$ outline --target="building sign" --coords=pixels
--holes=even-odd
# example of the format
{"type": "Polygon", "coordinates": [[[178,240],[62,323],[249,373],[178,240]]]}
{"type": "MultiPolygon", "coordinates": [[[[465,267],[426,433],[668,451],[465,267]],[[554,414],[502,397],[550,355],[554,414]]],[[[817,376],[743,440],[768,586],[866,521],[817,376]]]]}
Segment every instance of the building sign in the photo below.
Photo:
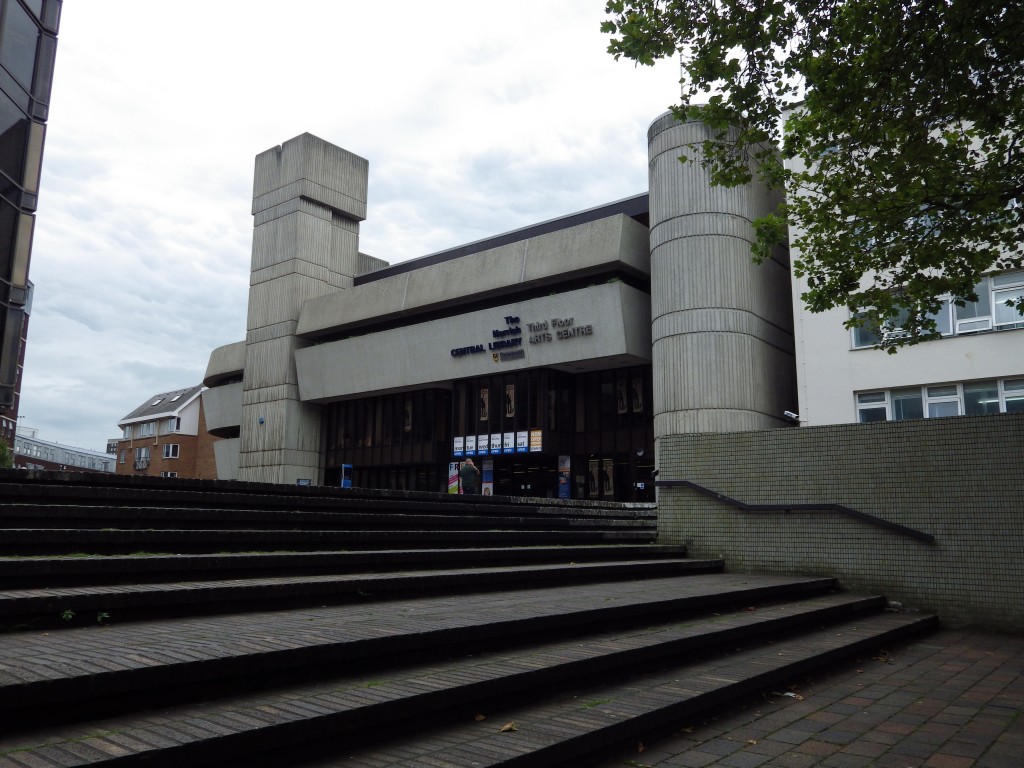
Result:
{"type": "Polygon", "coordinates": [[[515,433],[511,432],[507,432],[502,434],[502,454],[510,454],[515,452],[515,433]]]}
{"type": "Polygon", "coordinates": [[[542,344],[554,341],[560,341],[593,335],[593,325],[578,323],[575,317],[567,317],[526,323],[527,328],[530,335],[528,340],[530,344],[542,344]]]}
{"type": "Polygon", "coordinates": [[[476,435],[465,436],[465,456],[473,456],[477,455],[476,446],[476,435]]]}
{"type": "Polygon", "coordinates": [[[485,434],[477,436],[476,441],[478,455],[487,455],[489,451],[489,436],[485,434]]]}
{"type": "Polygon", "coordinates": [[[541,452],[543,447],[542,442],[542,437],[543,433],[542,430],[531,430],[529,433],[529,452],[541,452]]]}
{"type": "Polygon", "coordinates": [[[525,359],[523,328],[524,324],[528,333],[527,340],[530,345],[569,340],[593,335],[593,325],[580,322],[574,317],[560,317],[522,323],[518,315],[506,315],[502,317],[503,326],[491,329],[491,338],[485,343],[478,343],[452,348],[449,355],[454,358],[462,358],[490,352],[493,362],[500,363],[525,359]]]}
{"type": "Polygon", "coordinates": [[[461,436],[453,438],[453,456],[458,457],[462,457],[464,454],[464,438],[461,436]]]}
{"type": "Polygon", "coordinates": [[[490,435],[490,454],[497,455],[502,453],[502,437],[501,433],[494,433],[490,435]]]}
{"type": "Polygon", "coordinates": [[[528,431],[520,431],[516,433],[516,445],[515,447],[516,453],[521,453],[528,452],[528,431]]]}

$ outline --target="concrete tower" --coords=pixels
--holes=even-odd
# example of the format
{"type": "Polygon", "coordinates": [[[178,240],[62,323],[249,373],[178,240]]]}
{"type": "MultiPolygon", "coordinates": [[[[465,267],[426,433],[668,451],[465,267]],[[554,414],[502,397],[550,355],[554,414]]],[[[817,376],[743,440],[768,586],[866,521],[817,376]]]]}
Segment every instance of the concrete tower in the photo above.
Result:
{"type": "Polygon", "coordinates": [[[238,480],[294,484],[300,477],[319,482],[322,476],[319,406],[300,403],[293,352],[303,343],[295,335],[300,308],[304,300],[351,286],[358,266],[358,223],[366,218],[368,161],[306,133],[256,157],[253,201],[254,229],[243,386],[238,480]]]}
{"type": "Polygon", "coordinates": [[[795,373],[788,259],[782,254],[759,266],[751,262],[752,221],[776,208],[777,197],[756,181],[738,188],[713,187],[699,162],[680,163],[680,154],[695,155],[690,146],[711,137],[701,122],[679,122],[668,113],[657,119],[648,131],[649,146],[652,348],[655,440],[688,433],[757,430],[786,425],[782,411],[796,409],[795,373]]]}

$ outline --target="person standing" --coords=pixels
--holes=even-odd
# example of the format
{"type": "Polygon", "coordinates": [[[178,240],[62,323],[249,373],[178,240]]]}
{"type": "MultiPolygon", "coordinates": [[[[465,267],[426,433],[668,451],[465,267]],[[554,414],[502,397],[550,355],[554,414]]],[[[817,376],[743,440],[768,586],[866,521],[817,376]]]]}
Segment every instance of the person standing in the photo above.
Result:
{"type": "Polygon", "coordinates": [[[471,458],[467,458],[460,469],[459,474],[464,494],[479,494],[480,485],[479,484],[479,471],[471,458]]]}

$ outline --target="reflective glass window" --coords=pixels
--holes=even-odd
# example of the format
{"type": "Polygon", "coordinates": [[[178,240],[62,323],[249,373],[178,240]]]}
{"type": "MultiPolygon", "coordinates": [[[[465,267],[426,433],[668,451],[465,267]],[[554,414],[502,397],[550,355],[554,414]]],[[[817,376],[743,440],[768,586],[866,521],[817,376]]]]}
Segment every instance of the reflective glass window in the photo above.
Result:
{"type": "Polygon", "coordinates": [[[1003,382],[1005,409],[1007,413],[1024,413],[1024,379],[1008,380],[1003,382]]]}
{"type": "Polygon", "coordinates": [[[1015,307],[1007,306],[1006,302],[1024,300],[1024,286],[993,291],[993,298],[995,321],[996,325],[1004,325],[1024,322],[1024,317],[1015,307]]]}
{"type": "Polygon", "coordinates": [[[26,140],[30,120],[6,95],[0,92],[0,170],[16,182],[21,185],[25,158],[26,140]]]}
{"type": "Polygon", "coordinates": [[[924,414],[922,395],[920,388],[893,390],[891,394],[893,420],[901,420],[923,418],[924,414]]]}
{"type": "Polygon", "coordinates": [[[959,402],[954,400],[942,400],[944,401],[930,402],[928,408],[928,418],[959,416],[959,402]]]}
{"type": "Polygon", "coordinates": [[[881,334],[877,326],[866,325],[861,327],[855,327],[852,329],[853,339],[853,345],[855,348],[872,347],[878,344],[881,340],[881,334]]]}
{"type": "Polygon", "coordinates": [[[7,70],[27,91],[31,91],[38,39],[40,34],[38,26],[24,9],[17,2],[7,2],[0,42],[0,62],[7,70]]]}
{"type": "Polygon", "coordinates": [[[966,415],[981,415],[999,412],[999,399],[997,381],[990,381],[976,382],[964,384],[964,411],[966,415]]]}

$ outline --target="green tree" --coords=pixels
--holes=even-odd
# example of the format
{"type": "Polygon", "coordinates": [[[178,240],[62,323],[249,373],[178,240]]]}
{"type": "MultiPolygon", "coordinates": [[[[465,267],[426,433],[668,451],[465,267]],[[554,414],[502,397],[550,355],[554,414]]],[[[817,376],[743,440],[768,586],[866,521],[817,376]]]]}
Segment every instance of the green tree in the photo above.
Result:
{"type": "MultiPolygon", "coordinates": [[[[756,222],[755,260],[761,260],[792,231],[792,245],[800,250],[792,268],[809,286],[801,298],[811,311],[849,306],[852,325],[901,325],[905,332],[882,343],[891,349],[937,336],[934,318],[944,294],[959,305],[976,299],[975,288],[983,271],[1021,268],[1024,254],[1024,3],[990,0],[610,0],[602,30],[612,35],[609,52],[645,64],[680,55],[683,101],[672,110],[679,119],[702,119],[712,137],[681,160],[701,159],[716,184],[737,185],[757,176],[788,189],[787,200],[777,212],[756,222]]],[[[1024,297],[1012,303],[1024,315],[1024,297]]]]}

